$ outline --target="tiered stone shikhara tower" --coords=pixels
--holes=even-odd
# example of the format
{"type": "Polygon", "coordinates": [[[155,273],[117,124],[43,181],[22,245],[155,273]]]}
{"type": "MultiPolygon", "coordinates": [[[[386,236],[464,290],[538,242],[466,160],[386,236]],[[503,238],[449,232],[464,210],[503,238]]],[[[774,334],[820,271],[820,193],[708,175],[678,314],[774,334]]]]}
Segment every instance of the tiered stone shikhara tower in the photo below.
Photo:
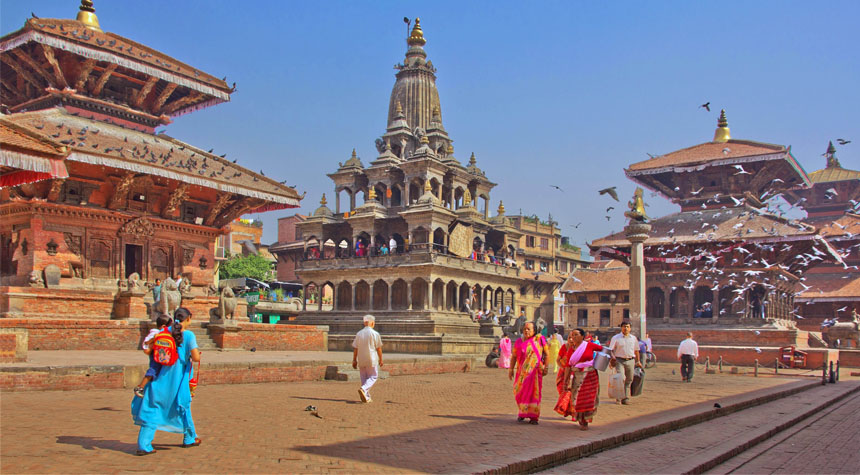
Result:
{"type": "Polygon", "coordinates": [[[524,283],[518,267],[511,265],[520,233],[507,222],[501,202],[497,216],[489,217],[490,190],[495,186],[477,166],[474,153],[465,167],[454,156],[452,142],[443,125],[434,67],[427,59],[420,22],[417,18],[409,37],[405,61],[395,66],[398,71],[390,99],[386,132],[375,141],[378,155],[366,168],[353,149],[352,156],[330,175],[335,184],[336,202],[334,212],[326,206],[325,196],[314,215],[298,226],[306,244],[308,258],[297,264],[297,273],[306,289],[323,288],[323,295],[334,295],[330,306],[321,299],[307,308],[298,321],[330,325],[329,349],[348,350],[355,332],[361,328],[361,316],[373,313],[391,351],[422,353],[474,353],[486,351],[493,342],[494,328],[473,323],[463,307],[475,288],[473,311],[493,308],[497,314],[515,308],[515,299],[524,283]],[[394,239],[395,252],[382,256],[378,248],[394,239]],[[490,251],[500,265],[479,259],[490,251]],[[483,201],[483,210],[477,210],[473,199],[483,201]],[[356,251],[356,243],[362,243],[367,252],[356,251]],[[364,195],[364,203],[357,207],[357,195],[364,195]],[[347,196],[350,203],[341,203],[340,194],[347,196]]]}

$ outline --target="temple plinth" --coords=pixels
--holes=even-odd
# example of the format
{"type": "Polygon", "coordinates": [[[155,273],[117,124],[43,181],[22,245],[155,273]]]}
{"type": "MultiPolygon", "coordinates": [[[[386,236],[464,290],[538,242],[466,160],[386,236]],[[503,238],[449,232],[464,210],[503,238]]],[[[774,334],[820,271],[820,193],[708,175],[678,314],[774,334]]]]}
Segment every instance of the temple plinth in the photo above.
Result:
{"type": "Polygon", "coordinates": [[[631,246],[629,281],[630,302],[629,307],[631,328],[641,340],[646,337],[646,273],[644,265],[644,242],[648,239],[651,227],[648,223],[632,221],[629,225],[624,228],[625,235],[629,241],[631,246]]]}

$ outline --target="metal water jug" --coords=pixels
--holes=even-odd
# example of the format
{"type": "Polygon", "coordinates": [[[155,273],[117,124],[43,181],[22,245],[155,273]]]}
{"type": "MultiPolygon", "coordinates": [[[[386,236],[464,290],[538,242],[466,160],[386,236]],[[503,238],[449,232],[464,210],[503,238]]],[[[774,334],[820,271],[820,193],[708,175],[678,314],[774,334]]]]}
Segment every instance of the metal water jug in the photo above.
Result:
{"type": "Polygon", "coordinates": [[[603,351],[595,353],[594,358],[594,362],[593,367],[600,371],[605,371],[608,367],[611,358],[609,354],[605,349],[603,351]]]}

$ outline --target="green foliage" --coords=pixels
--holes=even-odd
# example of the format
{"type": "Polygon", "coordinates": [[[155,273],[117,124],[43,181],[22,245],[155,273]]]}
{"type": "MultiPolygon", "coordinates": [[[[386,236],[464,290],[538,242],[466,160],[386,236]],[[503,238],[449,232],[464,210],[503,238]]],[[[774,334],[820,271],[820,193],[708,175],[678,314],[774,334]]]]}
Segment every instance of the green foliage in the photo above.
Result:
{"type": "Polygon", "coordinates": [[[273,292],[276,297],[276,300],[279,302],[284,300],[284,296],[285,294],[284,290],[280,288],[276,288],[273,292]]]}
{"type": "Polygon", "coordinates": [[[256,255],[250,255],[246,256],[238,255],[232,255],[230,259],[221,263],[219,270],[219,278],[224,279],[241,278],[243,277],[256,279],[262,281],[268,280],[271,268],[271,263],[263,257],[256,255]]]}

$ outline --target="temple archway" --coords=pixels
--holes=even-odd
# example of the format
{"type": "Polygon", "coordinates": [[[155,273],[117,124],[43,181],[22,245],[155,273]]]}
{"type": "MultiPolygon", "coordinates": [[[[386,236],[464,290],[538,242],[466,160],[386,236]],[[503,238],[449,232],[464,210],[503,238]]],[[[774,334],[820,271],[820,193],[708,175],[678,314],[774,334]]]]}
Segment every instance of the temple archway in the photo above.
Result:
{"type": "Polygon", "coordinates": [[[423,278],[416,278],[412,283],[412,310],[425,310],[427,306],[428,284],[423,278]]]}
{"type": "Polygon", "coordinates": [[[457,289],[457,284],[453,281],[449,281],[446,286],[445,298],[446,306],[446,310],[451,311],[457,311],[456,303],[457,289]]]}
{"type": "Polygon", "coordinates": [[[675,318],[684,318],[690,315],[688,305],[689,301],[687,289],[681,288],[676,288],[672,290],[670,297],[670,317],[675,318]]]}
{"type": "Polygon", "coordinates": [[[433,308],[439,310],[444,310],[445,304],[445,286],[444,282],[440,279],[436,279],[433,284],[433,293],[432,291],[433,299],[433,308]]]}
{"type": "Polygon", "coordinates": [[[388,310],[388,284],[384,280],[380,279],[373,283],[372,305],[373,310],[388,310]]]}
{"type": "Polygon", "coordinates": [[[355,310],[362,310],[362,311],[370,309],[370,287],[368,283],[362,280],[355,284],[355,310]]]}
{"type": "Polygon", "coordinates": [[[392,285],[390,289],[392,302],[392,309],[399,310],[403,310],[407,309],[407,284],[405,280],[401,279],[397,279],[392,285]]]}
{"type": "Polygon", "coordinates": [[[662,319],[664,316],[664,298],[665,300],[663,289],[659,287],[652,287],[647,290],[646,296],[647,306],[647,312],[646,314],[648,318],[658,318],[662,319]]]}

